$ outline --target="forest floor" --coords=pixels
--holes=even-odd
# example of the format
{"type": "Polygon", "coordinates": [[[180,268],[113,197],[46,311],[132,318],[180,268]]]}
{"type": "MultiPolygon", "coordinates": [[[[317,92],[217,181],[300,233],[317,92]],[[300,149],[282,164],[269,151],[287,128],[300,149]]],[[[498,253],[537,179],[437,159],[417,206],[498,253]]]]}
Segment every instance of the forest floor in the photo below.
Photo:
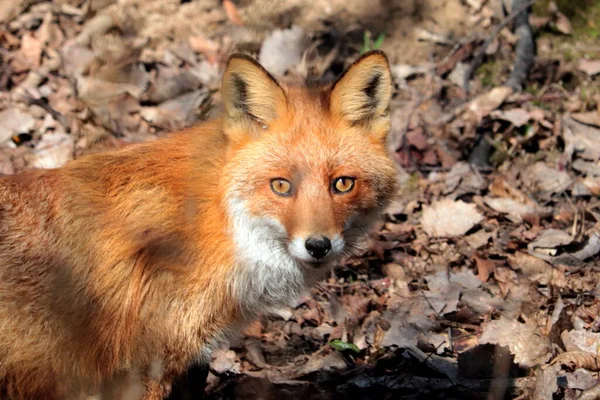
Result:
{"type": "Polygon", "coordinates": [[[286,0],[191,0],[0,0],[0,174],[11,174],[30,168],[54,168],[82,155],[159,137],[167,132],[212,117],[218,112],[220,76],[228,55],[237,50],[254,55],[274,76],[333,79],[362,52],[379,47],[388,54],[395,80],[390,148],[398,164],[400,188],[384,222],[373,231],[367,246],[310,291],[298,304],[255,322],[238,341],[224,344],[214,352],[207,388],[208,398],[315,399],[361,398],[452,399],[600,399],[600,1],[538,1],[529,9],[511,9],[511,0],[286,0]],[[523,37],[531,29],[537,54],[534,60],[523,37]]]}

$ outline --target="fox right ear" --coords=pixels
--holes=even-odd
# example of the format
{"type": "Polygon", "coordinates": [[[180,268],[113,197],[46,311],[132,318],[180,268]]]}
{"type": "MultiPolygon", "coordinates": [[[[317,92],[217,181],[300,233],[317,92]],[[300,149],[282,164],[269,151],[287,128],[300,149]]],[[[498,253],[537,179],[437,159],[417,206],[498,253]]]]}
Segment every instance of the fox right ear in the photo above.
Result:
{"type": "Polygon", "coordinates": [[[273,120],[282,112],[282,108],[286,106],[286,97],[282,88],[270,74],[256,61],[250,57],[242,54],[234,54],[229,59],[223,76],[222,87],[222,93],[225,110],[225,131],[230,135],[234,135],[251,133],[256,134],[262,129],[266,129],[273,120]]]}
{"type": "Polygon", "coordinates": [[[330,94],[330,108],[333,114],[341,117],[355,125],[362,124],[378,135],[385,135],[389,129],[389,107],[392,90],[392,78],[388,61],[384,53],[376,50],[366,53],[354,62],[334,85],[330,94]]]}

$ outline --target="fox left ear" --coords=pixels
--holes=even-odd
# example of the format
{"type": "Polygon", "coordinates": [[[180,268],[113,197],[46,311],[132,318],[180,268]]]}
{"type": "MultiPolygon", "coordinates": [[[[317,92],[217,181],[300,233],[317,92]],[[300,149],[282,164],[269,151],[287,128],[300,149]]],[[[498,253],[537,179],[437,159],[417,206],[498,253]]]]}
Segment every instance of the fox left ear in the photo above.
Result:
{"type": "Polygon", "coordinates": [[[366,53],[354,62],[334,85],[330,94],[330,109],[332,113],[346,119],[352,124],[366,124],[377,130],[389,128],[389,106],[392,90],[392,79],[389,64],[387,58],[383,52],[377,50],[366,53]]]}
{"type": "Polygon", "coordinates": [[[225,107],[225,114],[224,119],[226,132],[230,135],[236,136],[250,133],[255,134],[266,127],[282,113],[287,104],[286,96],[282,88],[270,74],[256,61],[250,57],[242,54],[234,54],[229,59],[223,76],[222,87],[223,102],[225,107]]]}

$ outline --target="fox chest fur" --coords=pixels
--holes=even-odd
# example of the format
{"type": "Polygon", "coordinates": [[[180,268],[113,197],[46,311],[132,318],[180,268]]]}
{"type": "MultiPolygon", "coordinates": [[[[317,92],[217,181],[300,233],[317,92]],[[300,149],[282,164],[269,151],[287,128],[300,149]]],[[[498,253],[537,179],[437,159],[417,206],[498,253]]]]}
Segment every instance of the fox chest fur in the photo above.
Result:
{"type": "Polygon", "coordinates": [[[232,56],[223,76],[224,117],[151,142],[134,145],[119,151],[86,156],[56,170],[32,171],[0,179],[0,394],[10,399],[47,398],[160,399],[169,394],[172,381],[194,361],[208,362],[210,346],[219,339],[236,332],[258,314],[290,303],[347,255],[352,254],[395,190],[395,171],[384,141],[389,130],[388,110],[392,81],[384,54],[375,51],[359,59],[334,85],[311,88],[285,87],[276,82],[262,67],[246,56],[232,56]]]}

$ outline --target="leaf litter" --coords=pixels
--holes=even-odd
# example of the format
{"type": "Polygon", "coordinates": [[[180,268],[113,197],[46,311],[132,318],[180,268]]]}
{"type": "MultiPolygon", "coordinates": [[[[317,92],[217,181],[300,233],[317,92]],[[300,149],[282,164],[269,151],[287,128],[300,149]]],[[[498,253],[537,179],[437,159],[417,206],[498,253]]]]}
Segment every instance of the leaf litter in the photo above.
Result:
{"type": "MultiPolygon", "coordinates": [[[[357,0],[343,3],[299,0],[265,6],[264,0],[232,1],[87,1],[59,2],[7,1],[0,9],[0,173],[10,174],[33,168],[55,168],[80,155],[154,138],[167,131],[210,118],[218,112],[220,76],[228,55],[235,50],[253,54],[275,77],[332,79],[365,49],[380,45],[388,53],[396,86],[391,111],[393,121],[390,147],[398,164],[400,189],[382,224],[373,231],[364,248],[292,306],[261,317],[239,338],[224,342],[213,352],[207,398],[238,398],[257,389],[273,398],[323,398],[357,396],[438,396],[464,398],[494,393],[497,398],[538,398],[591,396],[598,370],[600,215],[600,141],[599,98],[592,95],[599,84],[600,66],[596,56],[573,61],[540,57],[534,64],[522,94],[501,83],[507,76],[506,57],[515,53],[519,38],[507,26],[483,50],[484,63],[469,81],[465,77],[494,26],[501,24],[511,1],[423,2],[405,0],[401,11],[381,2],[367,6],[357,0]],[[486,68],[500,65],[498,76],[487,76],[486,68]],[[547,67],[559,63],[560,71],[547,67]]],[[[551,7],[544,15],[529,15],[534,29],[574,37],[577,31],[563,10],[551,7]]]]}

